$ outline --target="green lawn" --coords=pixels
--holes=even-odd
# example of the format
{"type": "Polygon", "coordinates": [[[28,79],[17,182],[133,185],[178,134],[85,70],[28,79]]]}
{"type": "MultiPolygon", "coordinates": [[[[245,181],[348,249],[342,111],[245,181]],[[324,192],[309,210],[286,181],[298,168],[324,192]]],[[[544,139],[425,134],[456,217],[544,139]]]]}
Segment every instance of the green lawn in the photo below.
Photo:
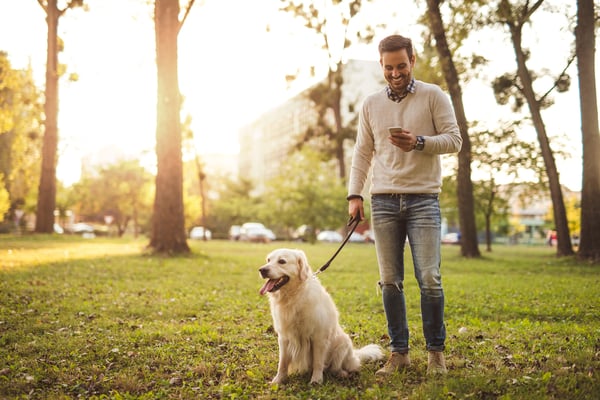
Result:
{"type": "MultiPolygon", "coordinates": [[[[549,247],[499,246],[479,260],[462,259],[456,246],[443,247],[443,276],[446,295],[447,351],[449,374],[444,378],[426,377],[426,356],[420,323],[418,293],[412,271],[408,270],[406,284],[413,367],[381,383],[373,377],[378,365],[368,363],[358,375],[345,380],[326,374],[323,386],[309,386],[309,376],[293,376],[285,386],[269,385],[277,366],[277,343],[266,298],[257,293],[262,283],[257,270],[269,251],[277,247],[302,247],[315,270],[331,256],[338,245],[284,243],[252,244],[223,241],[191,242],[192,255],[168,259],[145,253],[146,240],[61,237],[0,237],[0,398],[80,398],[151,399],[159,398],[210,399],[238,398],[259,399],[291,398],[320,399],[597,399],[600,393],[600,269],[569,258],[557,259],[549,247]]],[[[340,309],[341,322],[358,347],[375,341],[387,349],[386,323],[377,286],[377,270],[373,245],[349,244],[320,278],[340,309]]]]}

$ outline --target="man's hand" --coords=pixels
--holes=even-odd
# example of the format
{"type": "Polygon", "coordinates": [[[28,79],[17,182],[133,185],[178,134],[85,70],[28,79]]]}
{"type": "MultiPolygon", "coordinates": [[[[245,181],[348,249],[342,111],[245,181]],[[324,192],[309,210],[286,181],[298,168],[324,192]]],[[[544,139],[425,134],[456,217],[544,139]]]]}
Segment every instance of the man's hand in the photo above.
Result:
{"type": "Polygon", "coordinates": [[[416,135],[411,134],[409,131],[403,131],[401,132],[396,132],[391,136],[388,137],[389,142],[395,146],[400,148],[403,152],[409,152],[413,150],[417,142],[416,135]]]}
{"type": "Polygon", "coordinates": [[[349,215],[353,218],[359,211],[360,213],[360,220],[363,221],[365,217],[364,216],[364,211],[363,202],[360,198],[357,198],[349,200],[348,205],[348,211],[349,215]]]}

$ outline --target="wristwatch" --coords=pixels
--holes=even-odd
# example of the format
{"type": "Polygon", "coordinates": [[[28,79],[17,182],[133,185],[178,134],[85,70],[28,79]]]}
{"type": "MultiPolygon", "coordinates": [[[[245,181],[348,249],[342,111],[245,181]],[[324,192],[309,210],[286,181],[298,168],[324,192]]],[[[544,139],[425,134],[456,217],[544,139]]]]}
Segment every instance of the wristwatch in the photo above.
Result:
{"type": "Polygon", "coordinates": [[[425,142],[425,138],[422,136],[416,136],[416,142],[414,148],[414,150],[421,151],[424,149],[425,142]]]}

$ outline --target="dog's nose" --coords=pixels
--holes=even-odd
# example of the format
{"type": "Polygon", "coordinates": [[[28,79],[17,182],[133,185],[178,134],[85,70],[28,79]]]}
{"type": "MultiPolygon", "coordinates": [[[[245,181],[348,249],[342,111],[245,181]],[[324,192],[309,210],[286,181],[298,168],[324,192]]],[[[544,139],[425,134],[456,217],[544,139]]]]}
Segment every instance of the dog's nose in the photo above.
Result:
{"type": "Polygon", "coordinates": [[[264,266],[260,268],[259,271],[262,278],[267,278],[268,272],[268,267],[264,266]]]}

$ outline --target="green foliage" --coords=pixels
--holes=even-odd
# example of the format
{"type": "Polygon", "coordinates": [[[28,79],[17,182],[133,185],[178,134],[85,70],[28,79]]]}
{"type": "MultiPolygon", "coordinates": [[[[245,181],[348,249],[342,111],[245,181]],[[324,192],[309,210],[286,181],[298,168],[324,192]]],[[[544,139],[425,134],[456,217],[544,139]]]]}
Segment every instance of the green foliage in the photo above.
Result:
{"type": "Polygon", "coordinates": [[[569,15],[562,8],[554,9],[550,6],[545,9],[541,8],[543,1],[532,3],[526,2],[512,2],[505,0],[501,0],[496,12],[490,14],[490,23],[507,27],[510,32],[513,46],[518,59],[522,60],[523,65],[518,65],[519,72],[504,73],[493,81],[493,87],[497,102],[501,105],[511,104],[512,109],[516,112],[521,110],[523,106],[533,99],[526,99],[526,93],[536,84],[536,80],[542,81],[543,78],[550,78],[551,86],[545,88],[545,93],[536,96],[535,103],[541,110],[550,107],[553,103],[550,93],[555,89],[560,93],[568,91],[572,80],[567,72],[569,66],[575,61],[575,48],[571,49],[571,54],[567,55],[563,65],[558,62],[554,64],[564,68],[554,73],[548,68],[544,68],[537,72],[524,68],[525,64],[531,57],[531,50],[523,46],[523,27],[532,23],[533,14],[546,12],[569,15]]]}
{"type": "Polygon", "coordinates": [[[142,227],[148,227],[152,208],[154,178],[136,160],[126,160],[101,168],[96,175],[90,175],[85,177],[73,187],[73,196],[64,203],[58,204],[65,210],[70,207],[82,218],[90,222],[95,221],[103,223],[105,216],[109,215],[114,218],[114,224],[120,236],[126,229],[129,223],[133,223],[136,233],[142,227]]]}
{"type": "MultiPolygon", "coordinates": [[[[489,13],[495,8],[488,0],[450,0],[439,2],[440,10],[444,18],[445,34],[454,65],[462,83],[466,83],[478,77],[489,60],[478,54],[469,52],[469,46],[465,46],[470,34],[479,30],[485,29],[489,13]]],[[[435,46],[435,40],[431,29],[425,29],[422,34],[423,50],[417,54],[417,61],[415,69],[415,74],[419,79],[434,83],[444,88],[447,87],[441,68],[441,62],[435,46]]],[[[425,12],[418,20],[423,26],[428,26],[428,16],[425,12]]]]}
{"type": "Polygon", "coordinates": [[[260,221],[276,232],[278,237],[290,237],[292,232],[301,225],[309,225],[317,229],[332,228],[336,229],[344,225],[347,219],[346,204],[346,189],[336,174],[331,161],[325,161],[323,154],[307,149],[289,154],[287,161],[281,166],[274,177],[266,183],[260,194],[256,193],[253,183],[244,179],[238,181],[223,179],[218,194],[219,198],[211,200],[208,228],[222,229],[217,235],[225,238],[227,229],[232,225],[239,225],[251,221],[260,221]]]}
{"type": "Polygon", "coordinates": [[[0,173],[0,216],[4,216],[9,210],[11,205],[10,206],[10,201],[9,194],[5,187],[4,186],[4,177],[2,173],[0,173]]]}
{"type": "MultiPolygon", "coordinates": [[[[39,236],[31,237],[0,236],[0,398],[103,398],[126,399],[191,398],[389,399],[394,398],[425,399],[553,399],[562,398],[595,399],[600,388],[598,271],[572,258],[556,258],[547,247],[503,247],[481,259],[462,259],[457,247],[443,247],[443,268],[446,305],[448,376],[441,379],[426,377],[426,354],[420,325],[418,287],[408,273],[405,281],[413,366],[385,381],[375,380],[376,364],[366,364],[360,373],[345,380],[326,374],[323,386],[309,385],[309,375],[293,376],[286,385],[270,385],[277,368],[277,339],[274,333],[267,299],[257,294],[261,283],[257,270],[267,253],[275,247],[293,246],[297,243],[257,244],[223,241],[193,242],[191,255],[168,258],[142,254],[146,241],[39,236]]],[[[385,319],[377,286],[378,274],[373,245],[349,244],[326,272],[318,276],[338,306],[341,323],[358,347],[373,342],[387,346],[385,319]]],[[[318,244],[305,249],[314,269],[330,257],[337,244],[318,244]]]]}
{"type": "Polygon", "coordinates": [[[512,177],[515,181],[519,181],[520,175],[523,171],[533,171],[539,176],[545,176],[545,170],[538,143],[524,140],[519,130],[521,126],[520,122],[505,122],[497,121],[492,129],[485,129],[476,122],[472,128],[474,132],[471,139],[473,163],[473,168],[491,177],[500,176],[512,177]]]}
{"type": "Polygon", "coordinates": [[[264,220],[276,228],[294,228],[305,224],[317,229],[336,229],[343,225],[347,218],[346,198],[346,189],[335,173],[331,163],[323,160],[319,154],[306,149],[303,151],[292,154],[286,163],[282,165],[277,176],[268,182],[262,201],[263,208],[262,213],[264,220]]]}
{"type": "Polygon", "coordinates": [[[312,101],[315,112],[315,121],[310,123],[296,146],[301,149],[307,142],[315,149],[322,152],[332,159],[337,159],[339,170],[338,176],[342,179],[346,178],[344,147],[345,140],[354,138],[357,116],[354,110],[356,104],[350,104],[347,114],[342,111],[342,105],[344,76],[343,72],[347,49],[358,43],[368,43],[373,39],[375,28],[370,25],[357,26],[359,19],[355,18],[360,11],[363,4],[369,0],[339,0],[320,2],[314,1],[280,0],[280,11],[290,14],[301,23],[304,28],[313,32],[315,42],[322,46],[324,57],[322,64],[327,66],[327,79],[309,89],[308,98],[312,101]]]}
{"type": "Polygon", "coordinates": [[[41,146],[41,122],[42,116],[41,95],[34,82],[31,70],[16,70],[12,68],[6,53],[0,51],[0,172],[3,176],[2,185],[8,192],[11,203],[20,202],[25,204],[23,208],[29,209],[34,208],[40,169],[39,165],[41,146]]]}
{"type": "MultiPolygon", "coordinates": [[[[254,188],[253,183],[246,179],[233,180],[229,178],[223,178],[222,186],[218,192],[218,198],[212,201],[210,216],[213,225],[208,224],[209,228],[220,227],[227,229],[232,225],[240,225],[246,222],[258,220],[257,214],[262,200],[253,194],[254,188]]],[[[225,236],[226,231],[223,232],[225,236]]]]}

